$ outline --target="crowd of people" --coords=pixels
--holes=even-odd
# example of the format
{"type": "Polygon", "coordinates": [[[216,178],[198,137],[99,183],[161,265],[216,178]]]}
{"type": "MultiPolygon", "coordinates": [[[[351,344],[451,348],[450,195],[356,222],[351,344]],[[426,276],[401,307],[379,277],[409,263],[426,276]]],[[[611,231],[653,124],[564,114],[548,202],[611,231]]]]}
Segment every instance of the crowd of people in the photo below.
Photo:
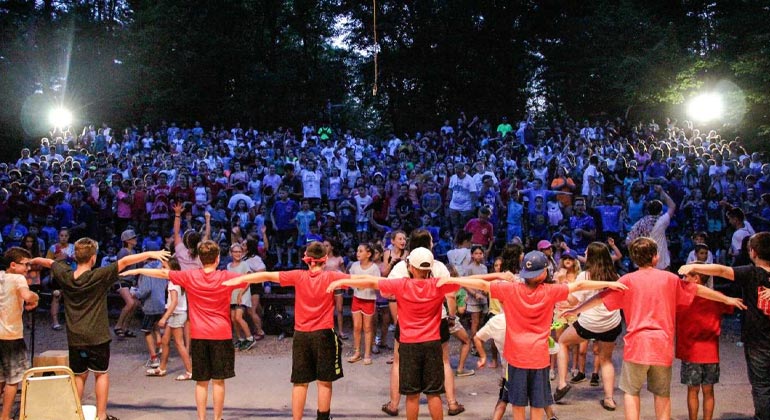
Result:
{"type": "MultiPolygon", "coordinates": [[[[26,277],[30,290],[51,292],[51,328],[61,330],[60,297],[83,294],[75,279],[93,267],[105,267],[93,281],[120,293],[125,303],[112,332],[120,338],[136,336],[130,327],[135,310],[141,305],[150,376],[165,376],[171,334],[186,368],[178,380],[195,380],[199,416],[204,409],[209,379],[214,381],[215,416],[221,417],[225,378],[232,376],[232,366],[208,366],[218,373],[196,371],[209,357],[229,350],[200,343],[212,337],[224,340],[242,350],[252,349],[263,336],[259,298],[269,292],[271,282],[297,286],[296,330],[301,334],[329,330],[346,340],[342,288],[329,297],[332,324],[310,322],[298,303],[306,278],[276,272],[308,266],[351,274],[330,277],[322,283],[355,286],[352,299],[354,350],[346,362],[372,364],[372,356],[388,345],[389,324],[397,325],[389,401],[381,409],[397,416],[400,394],[407,395],[407,417],[416,416],[415,394],[429,393],[429,409],[435,417],[442,405],[431,397],[446,391],[450,416],[465,410],[454,396],[454,377],[474,374],[464,366],[469,353],[479,356],[478,367],[488,363],[483,341],[494,336],[487,326],[501,325],[514,332],[530,317],[543,341],[515,341],[510,332],[490,350],[489,366],[505,363],[524,371],[509,371],[512,388],[535,386],[540,396],[501,392],[502,410],[510,402],[518,419],[527,405],[543,409],[553,419],[552,403],[565,397],[572,384],[586,380],[585,348],[575,350],[572,379],[567,379],[571,347],[592,339],[599,343],[591,384],[604,383],[603,409],[615,411],[612,349],[621,331],[619,310],[626,312],[626,351],[621,388],[626,394],[625,409],[638,411],[639,378],[653,379],[655,397],[667,398],[666,369],[646,371],[643,366],[669,366],[674,355],[636,357],[627,342],[651,344],[639,338],[639,297],[627,297],[622,290],[655,292],[633,277],[612,284],[623,274],[655,269],[661,284],[679,280],[670,272],[704,273],[691,281],[712,285],[711,276],[734,281],[748,308],[743,327],[768,331],[768,280],[755,272],[718,268],[770,261],[764,232],[770,224],[770,166],[760,153],[747,153],[739,138],[725,140],[716,131],[702,132],[686,120],[632,124],[621,119],[593,121],[523,119],[514,126],[504,116],[496,127],[483,118],[461,116],[430,131],[376,138],[307,123],[298,131],[281,128],[265,133],[254,128],[166,124],[113,130],[105,124],[79,131],[57,129],[33,148],[23,148],[17,162],[0,163],[0,222],[3,246],[26,277]],[[444,302],[445,334],[462,342],[458,367],[450,367],[447,347],[439,343],[432,353],[443,354],[428,385],[400,374],[426,352],[421,340],[434,337],[432,317],[426,328],[406,301],[444,302]],[[242,275],[260,285],[227,289],[228,312],[194,313],[213,292],[208,285],[242,275]],[[520,346],[541,346],[551,334],[556,355],[543,372],[541,356],[521,359],[520,346]],[[435,279],[430,293],[380,281],[378,277],[435,279]],[[540,290],[534,312],[509,312],[526,294],[526,289],[540,290]],[[509,273],[516,275],[523,290],[486,282],[509,273]],[[161,260],[133,270],[118,280],[117,272],[150,258],[161,260]],[[464,288],[445,286],[437,279],[451,276],[464,288]],[[601,288],[598,280],[606,280],[614,292],[583,292],[601,288]],[[416,249],[428,249],[429,265],[427,256],[409,258],[416,249]],[[468,332],[456,319],[467,312],[468,332]],[[549,281],[565,287],[537,288],[549,281]],[[536,369],[535,384],[525,374],[536,369]],[[559,379],[553,396],[549,381],[559,379]],[[203,269],[201,280],[188,274],[203,269]],[[218,321],[200,326],[207,317],[218,321]]],[[[97,407],[101,420],[106,416],[106,390],[100,394],[99,382],[106,372],[104,346],[111,338],[103,318],[90,320],[99,334],[66,325],[70,348],[94,350],[94,357],[74,363],[78,373],[97,372],[97,407]]],[[[767,358],[770,336],[743,333],[758,419],[768,419],[767,358]]],[[[342,376],[335,371],[318,376],[292,371],[296,398],[303,400],[308,381],[319,381],[319,418],[328,418],[332,382],[342,376]]],[[[741,307],[743,301],[682,283],[670,302],[691,302],[695,295],[741,307]]],[[[661,309],[660,328],[667,331],[674,326],[676,304],[661,309]]],[[[696,414],[699,388],[713,399],[713,373],[706,382],[692,383],[696,414]]],[[[67,321],[83,318],[64,299],[67,321]]],[[[307,347],[329,340],[310,335],[307,347]]],[[[319,298],[317,287],[302,299],[319,298]]]]}

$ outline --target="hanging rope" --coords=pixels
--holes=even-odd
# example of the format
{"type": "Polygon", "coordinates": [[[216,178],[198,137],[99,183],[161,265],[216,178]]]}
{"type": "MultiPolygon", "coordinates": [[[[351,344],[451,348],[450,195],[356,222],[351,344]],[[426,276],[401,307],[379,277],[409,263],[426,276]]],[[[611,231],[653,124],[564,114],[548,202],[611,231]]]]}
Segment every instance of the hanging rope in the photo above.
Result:
{"type": "Polygon", "coordinates": [[[372,90],[373,97],[377,95],[378,87],[378,53],[379,49],[377,33],[377,5],[376,0],[373,0],[373,25],[374,47],[374,82],[372,90]]]}

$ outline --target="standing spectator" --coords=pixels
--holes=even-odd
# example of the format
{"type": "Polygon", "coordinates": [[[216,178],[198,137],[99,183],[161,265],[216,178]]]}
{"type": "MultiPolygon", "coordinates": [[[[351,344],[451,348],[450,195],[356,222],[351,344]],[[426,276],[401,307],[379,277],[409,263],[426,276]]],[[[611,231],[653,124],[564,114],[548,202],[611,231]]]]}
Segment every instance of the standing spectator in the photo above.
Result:
{"type": "Polygon", "coordinates": [[[572,245],[570,248],[575,251],[578,255],[582,255],[585,251],[589,243],[596,238],[596,223],[593,216],[586,213],[586,198],[580,197],[575,200],[574,207],[574,214],[569,221],[569,226],[572,236],[572,245]]]}
{"type": "Polygon", "coordinates": [[[493,225],[489,220],[492,212],[490,208],[486,206],[482,206],[478,212],[478,217],[468,221],[464,227],[464,230],[472,234],[471,243],[472,245],[481,247],[486,255],[491,255],[492,246],[494,243],[495,234],[493,225]]]}
{"type": "Polygon", "coordinates": [[[289,197],[289,193],[286,186],[282,186],[278,192],[279,199],[275,204],[270,215],[272,224],[276,230],[276,247],[277,261],[276,268],[283,267],[283,262],[284,250],[286,253],[286,267],[292,267],[291,263],[294,246],[294,240],[296,233],[295,222],[298,209],[296,202],[289,197]]]}
{"type": "Polygon", "coordinates": [[[450,178],[449,185],[450,194],[451,194],[449,206],[449,223],[455,237],[459,231],[471,217],[477,198],[477,192],[476,185],[472,177],[465,172],[465,165],[459,162],[455,167],[456,173],[450,178]]]}
{"type": "Polygon", "coordinates": [[[626,242],[629,246],[635,239],[642,237],[650,237],[656,242],[658,251],[661,257],[656,260],[656,268],[663,270],[670,266],[671,258],[668,249],[668,241],[666,237],[666,231],[676,210],[676,205],[671,198],[663,189],[660,185],[655,185],[654,189],[665,202],[667,209],[665,214],[662,213],[663,209],[663,204],[658,200],[654,200],[648,204],[648,215],[639,220],[631,229],[628,235],[626,242]]]}

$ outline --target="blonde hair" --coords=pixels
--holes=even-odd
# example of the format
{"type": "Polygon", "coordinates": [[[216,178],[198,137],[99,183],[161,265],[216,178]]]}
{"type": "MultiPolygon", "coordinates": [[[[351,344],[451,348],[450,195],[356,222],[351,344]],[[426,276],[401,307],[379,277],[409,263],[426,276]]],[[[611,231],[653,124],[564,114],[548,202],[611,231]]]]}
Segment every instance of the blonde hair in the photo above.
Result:
{"type": "Polygon", "coordinates": [[[98,248],[98,244],[95,240],[85,237],[87,238],[82,238],[76,241],[74,245],[74,256],[77,264],[84,264],[88,262],[91,258],[97,254],[98,248]]]}

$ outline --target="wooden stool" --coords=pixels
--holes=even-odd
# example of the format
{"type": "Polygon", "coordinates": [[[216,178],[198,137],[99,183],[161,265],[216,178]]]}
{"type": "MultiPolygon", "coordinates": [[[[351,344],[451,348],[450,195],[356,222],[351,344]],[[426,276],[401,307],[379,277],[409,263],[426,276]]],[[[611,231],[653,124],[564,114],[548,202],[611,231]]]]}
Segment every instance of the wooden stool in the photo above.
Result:
{"type": "Polygon", "coordinates": [[[33,359],[33,367],[63,366],[69,367],[69,354],[68,350],[49,350],[36,355],[33,359]]]}

